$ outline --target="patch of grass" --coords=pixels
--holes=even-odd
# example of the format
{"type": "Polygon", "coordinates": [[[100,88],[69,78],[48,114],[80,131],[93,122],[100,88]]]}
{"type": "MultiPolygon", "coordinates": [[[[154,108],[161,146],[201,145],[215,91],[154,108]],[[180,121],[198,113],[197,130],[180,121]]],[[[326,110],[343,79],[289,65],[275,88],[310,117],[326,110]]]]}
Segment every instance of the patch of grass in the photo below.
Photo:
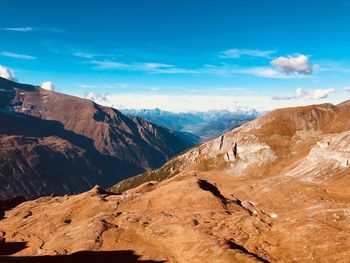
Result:
{"type": "Polygon", "coordinates": [[[115,193],[121,193],[138,186],[146,182],[153,181],[162,181],[172,177],[179,173],[183,163],[182,158],[176,157],[165,164],[161,167],[157,169],[152,171],[148,171],[144,173],[121,181],[115,185],[108,190],[115,193]]]}

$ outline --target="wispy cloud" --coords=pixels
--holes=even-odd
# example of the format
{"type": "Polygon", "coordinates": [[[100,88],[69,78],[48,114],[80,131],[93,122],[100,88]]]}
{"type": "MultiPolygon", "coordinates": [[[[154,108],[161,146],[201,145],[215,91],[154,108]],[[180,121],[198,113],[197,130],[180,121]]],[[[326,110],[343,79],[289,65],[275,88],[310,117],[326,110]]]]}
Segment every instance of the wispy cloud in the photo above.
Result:
{"type": "Polygon", "coordinates": [[[40,31],[57,32],[55,33],[64,32],[64,30],[53,27],[31,27],[27,26],[25,27],[9,27],[3,28],[1,29],[6,31],[23,32],[40,31]]]}
{"type": "Polygon", "coordinates": [[[160,88],[158,87],[152,86],[148,86],[136,83],[118,82],[114,82],[116,83],[109,83],[89,84],[77,84],[78,87],[86,89],[93,89],[100,88],[98,89],[121,90],[125,90],[129,89],[137,90],[139,89],[144,90],[148,90],[152,91],[157,90],[160,88]]]}
{"type": "Polygon", "coordinates": [[[309,77],[311,76],[299,75],[286,75],[271,67],[242,67],[238,65],[229,65],[224,65],[219,66],[211,65],[205,65],[201,70],[197,70],[201,73],[212,74],[226,76],[230,76],[239,74],[250,75],[263,78],[274,78],[279,79],[298,78],[302,78],[309,77]]]}
{"type": "Polygon", "coordinates": [[[328,96],[329,95],[336,92],[336,90],[335,88],[315,89],[310,90],[306,90],[302,88],[297,88],[294,95],[278,96],[276,96],[272,97],[272,100],[284,100],[303,99],[308,99],[315,100],[327,98],[328,96]]]}
{"type": "Polygon", "coordinates": [[[36,57],[28,55],[21,54],[9,52],[3,51],[1,53],[0,51],[0,56],[2,56],[14,58],[20,59],[31,60],[36,59],[36,57]]]}
{"type": "Polygon", "coordinates": [[[79,84],[81,85],[77,85],[81,88],[97,88],[98,86],[98,85],[84,84],[79,84]]]}
{"type": "Polygon", "coordinates": [[[77,57],[91,59],[89,58],[94,58],[95,56],[95,54],[88,53],[82,52],[74,52],[72,55],[77,57]]]}
{"type": "Polygon", "coordinates": [[[170,64],[158,63],[126,63],[106,60],[104,61],[93,60],[93,61],[88,62],[96,66],[97,69],[114,69],[130,71],[141,71],[150,73],[161,74],[176,74],[193,73],[197,73],[197,71],[196,70],[180,68],[170,64]]]}
{"type": "Polygon", "coordinates": [[[10,31],[26,32],[33,31],[33,28],[31,27],[11,27],[7,28],[3,28],[3,30],[10,31]]]}
{"type": "Polygon", "coordinates": [[[291,76],[288,76],[284,74],[282,74],[278,71],[272,68],[268,67],[251,67],[249,68],[242,68],[237,70],[236,73],[242,74],[246,74],[264,78],[276,78],[280,79],[291,78],[291,76]]]}
{"type": "Polygon", "coordinates": [[[72,55],[76,57],[88,59],[92,59],[98,57],[106,57],[110,55],[95,53],[82,52],[78,51],[76,53],[75,51],[72,55]]]}
{"type": "Polygon", "coordinates": [[[234,48],[236,49],[231,49],[220,52],[219,57],[222,58],[228,58],[235,59],[245,57],[255,57],[268,58],[273,54],[276,52],[273,50],[267,50],[247,49],[238,49],[234,48]]]}
{"type": "Polygon", "coordinates": [[[94,65],[94,68],[100,70],[110,70],[133,71],[146,72],[152,74],[210,74],[215,75],[230,76],[242,74],[265,78],[275,78],[282,79],[311,77],[312,73],[320,68],[318,67],[320,66],[311,64],[308,57],[304,55],[281,57],[274,59],[269,57],[276,51],[271,50],[231,49],[221,52],[221,57],[232,57],[230,58],[245,56],[269,58],[272,61],[265,66],[253,67],[243,67],[240,65],[235,65],[228,63],[217,65],[206,64],[200,67],[194,68],[189,68],[179,67],[173,64],[153,62],[127,62],[111,59],[98,59],[98,57],[107,56],[105,55],[96,53],[80,52],[81,51],[73,53],[74,56],[87,59],[87,63],[94,65]]]}
{"type": "Polygon", "coordinates": [[[346,87],[345,87],[342,89],[348,92],[350,92],[350,86],[346,87]]]}

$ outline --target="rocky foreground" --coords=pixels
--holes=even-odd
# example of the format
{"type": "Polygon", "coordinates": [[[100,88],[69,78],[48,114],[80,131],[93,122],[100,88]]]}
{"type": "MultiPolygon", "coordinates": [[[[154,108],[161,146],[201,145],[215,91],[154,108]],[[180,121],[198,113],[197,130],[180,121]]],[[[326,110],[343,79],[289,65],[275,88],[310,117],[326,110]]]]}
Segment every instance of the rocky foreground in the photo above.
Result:
{"type": "Polygon", "coordinates": [[[139,256],[138,261],[195,262],[348,262],[350,257],[350,134],[350,103],[346,102],[336,106],[329,104],[277,110],[205,144],[196,147],[172,160],[160,169],[123,182],[113,187],[114,191],[136,187],[119,194],[110,193],[96,187],[89,191],[75,196],[47,197],[23,203],[11,210],[5,212],[5,218],[0,221],[0,228],[3,244],[22,244],[8,254],[15,256],[35,256],[39,259],[46,255],[68,255],[81,251],[130,251],[139,256]]]}

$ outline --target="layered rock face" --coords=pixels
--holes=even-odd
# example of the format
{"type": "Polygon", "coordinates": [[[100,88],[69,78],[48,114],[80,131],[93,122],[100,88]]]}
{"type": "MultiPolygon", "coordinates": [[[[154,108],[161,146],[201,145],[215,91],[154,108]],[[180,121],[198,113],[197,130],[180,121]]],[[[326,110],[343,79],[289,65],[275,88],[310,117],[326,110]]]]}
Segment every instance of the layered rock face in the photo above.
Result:
{"type": "Polygon", "coordinates": [[[0,198],[7,198],[19,195],[32,198],[44,195],[74,193],[85,191],[97,184],[107,187],[118,181],[149,169],[158,167],[171,157],[191,146],[188,141],[184,141],[175,132],[150,123],[140,118],[125,116],[115,109],[100,106],[91,101],[46,90],[39,87],[21,84],[0,78],[0,119],[1,123],[0,132],[0,198]]]}
{"type": "Polygon", "coordinates": [[[119,194],[108,193],[97,187],[88,192],[76,196],[48,197],[24,203],[11,210],[5,212],[5,218],[0,221],[0,226],[5,243],[18,242],[26,243],[27,247],[12,253],[17,256],[34,256],[70,254],[79,251],[118,251],[131,250],[143,260],[174,262],[347,262],[350,257],[350,196],[350,166],[348,160],[350,148],[350,103],[346,102],[336,106],[328,104],[277,110],[207,143],[198,146],[172,159],[161,168],[126,180],[111,189],[123,193],[119,194]]]}

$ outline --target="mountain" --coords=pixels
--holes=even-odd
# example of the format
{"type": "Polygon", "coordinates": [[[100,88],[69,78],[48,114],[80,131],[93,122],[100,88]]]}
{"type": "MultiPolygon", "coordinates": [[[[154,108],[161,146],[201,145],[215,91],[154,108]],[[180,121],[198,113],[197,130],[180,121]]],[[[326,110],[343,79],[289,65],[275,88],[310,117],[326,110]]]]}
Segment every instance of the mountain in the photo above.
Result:
{"type": "Polygon", "coordinates": [[[171,157],[193,145],[190,140],[180,138],[177,132],[152,124],[139,117],[128,117],[113,108],[104,107],[87,100],[42,89],[38,86],[24,85],[0,78],[0,144],[0,198],[8,198],[19,194],[29,198],[52,194],[78,193],[86,190],[97,184],[107,187],[117,180],[123,179],[149,169],[158,167],[171,157]]]}
{"type": "Polygon", "coordinates": [[[124,114],[132,116],[139,116],[151,122],[168,128],[177,131],[191,133],[196,136],[197,142],[204,141],[214,138],[223,133],[239,126],[260,116],[260,113],[253,109],[239,109],[234,111],[222,110],[211,110],[203,112],[198,112],[178,113],[167,111],[163,111],[159,109],[143,109],[139,110],[127,109],[120,109],[124,114]]]}
{"type": "Polygon", "coordinates": [[[213,169],[221,169],[228,173],[238,174],[254,173],[254,176],[269,174],[275,165],[280,169],[281,165],[285,163],[290,164],[292,168],[300,161],[297,157],[306,157],[305,153],[311,151],[312,147],[319,144],[318,140],[329,134],[332,134],[350,130],[350,122],[348,118],[350,115],[350,100],[335,106],[331,104],[314,105],[306,107],[300,107],[279,109],[266,114],[255,120],[222,135],[212,140],[191,149],[185,153],[174,158],[160,168],[126,180],[117,185],[117,188],[124,189],[124,185],[129,182],[135,187],[131,182],[135,179],[138,183],[147,181],[149,176],[154,180],[163,179],[164,174],[166,174],[165,178],[175,175],[190,166],[200,170],[213,169]],[[239,158],[235,158],[234,151],[241,152],[245,155],[238,155],[239,158]],[[258,170],[250,169],[249,166],[259,166],[258,170]]]}
{"type": "Polygon", "coordinates": [[[75,255],[81,251],[95,251],[95,255],[108,251],[130,251],[142,260],[151,260],[157,262],[331,262],[347,262],[350,257],[350,215],[350,100],[338,105],[325,104],[276,110],[210,141],[197,146],[172,159],[159,169],[126,180],[111,189],[119,194],[108,192],[97,186],[86,192],[75,196],[47,197],[23,203],[11,210],[5,212],[5,218],[0,221],[4,248],[17,243],[17,249],[4,253],[36,260],[47,259],[42,255],[67,255],[61,259],[75,255]]]}

